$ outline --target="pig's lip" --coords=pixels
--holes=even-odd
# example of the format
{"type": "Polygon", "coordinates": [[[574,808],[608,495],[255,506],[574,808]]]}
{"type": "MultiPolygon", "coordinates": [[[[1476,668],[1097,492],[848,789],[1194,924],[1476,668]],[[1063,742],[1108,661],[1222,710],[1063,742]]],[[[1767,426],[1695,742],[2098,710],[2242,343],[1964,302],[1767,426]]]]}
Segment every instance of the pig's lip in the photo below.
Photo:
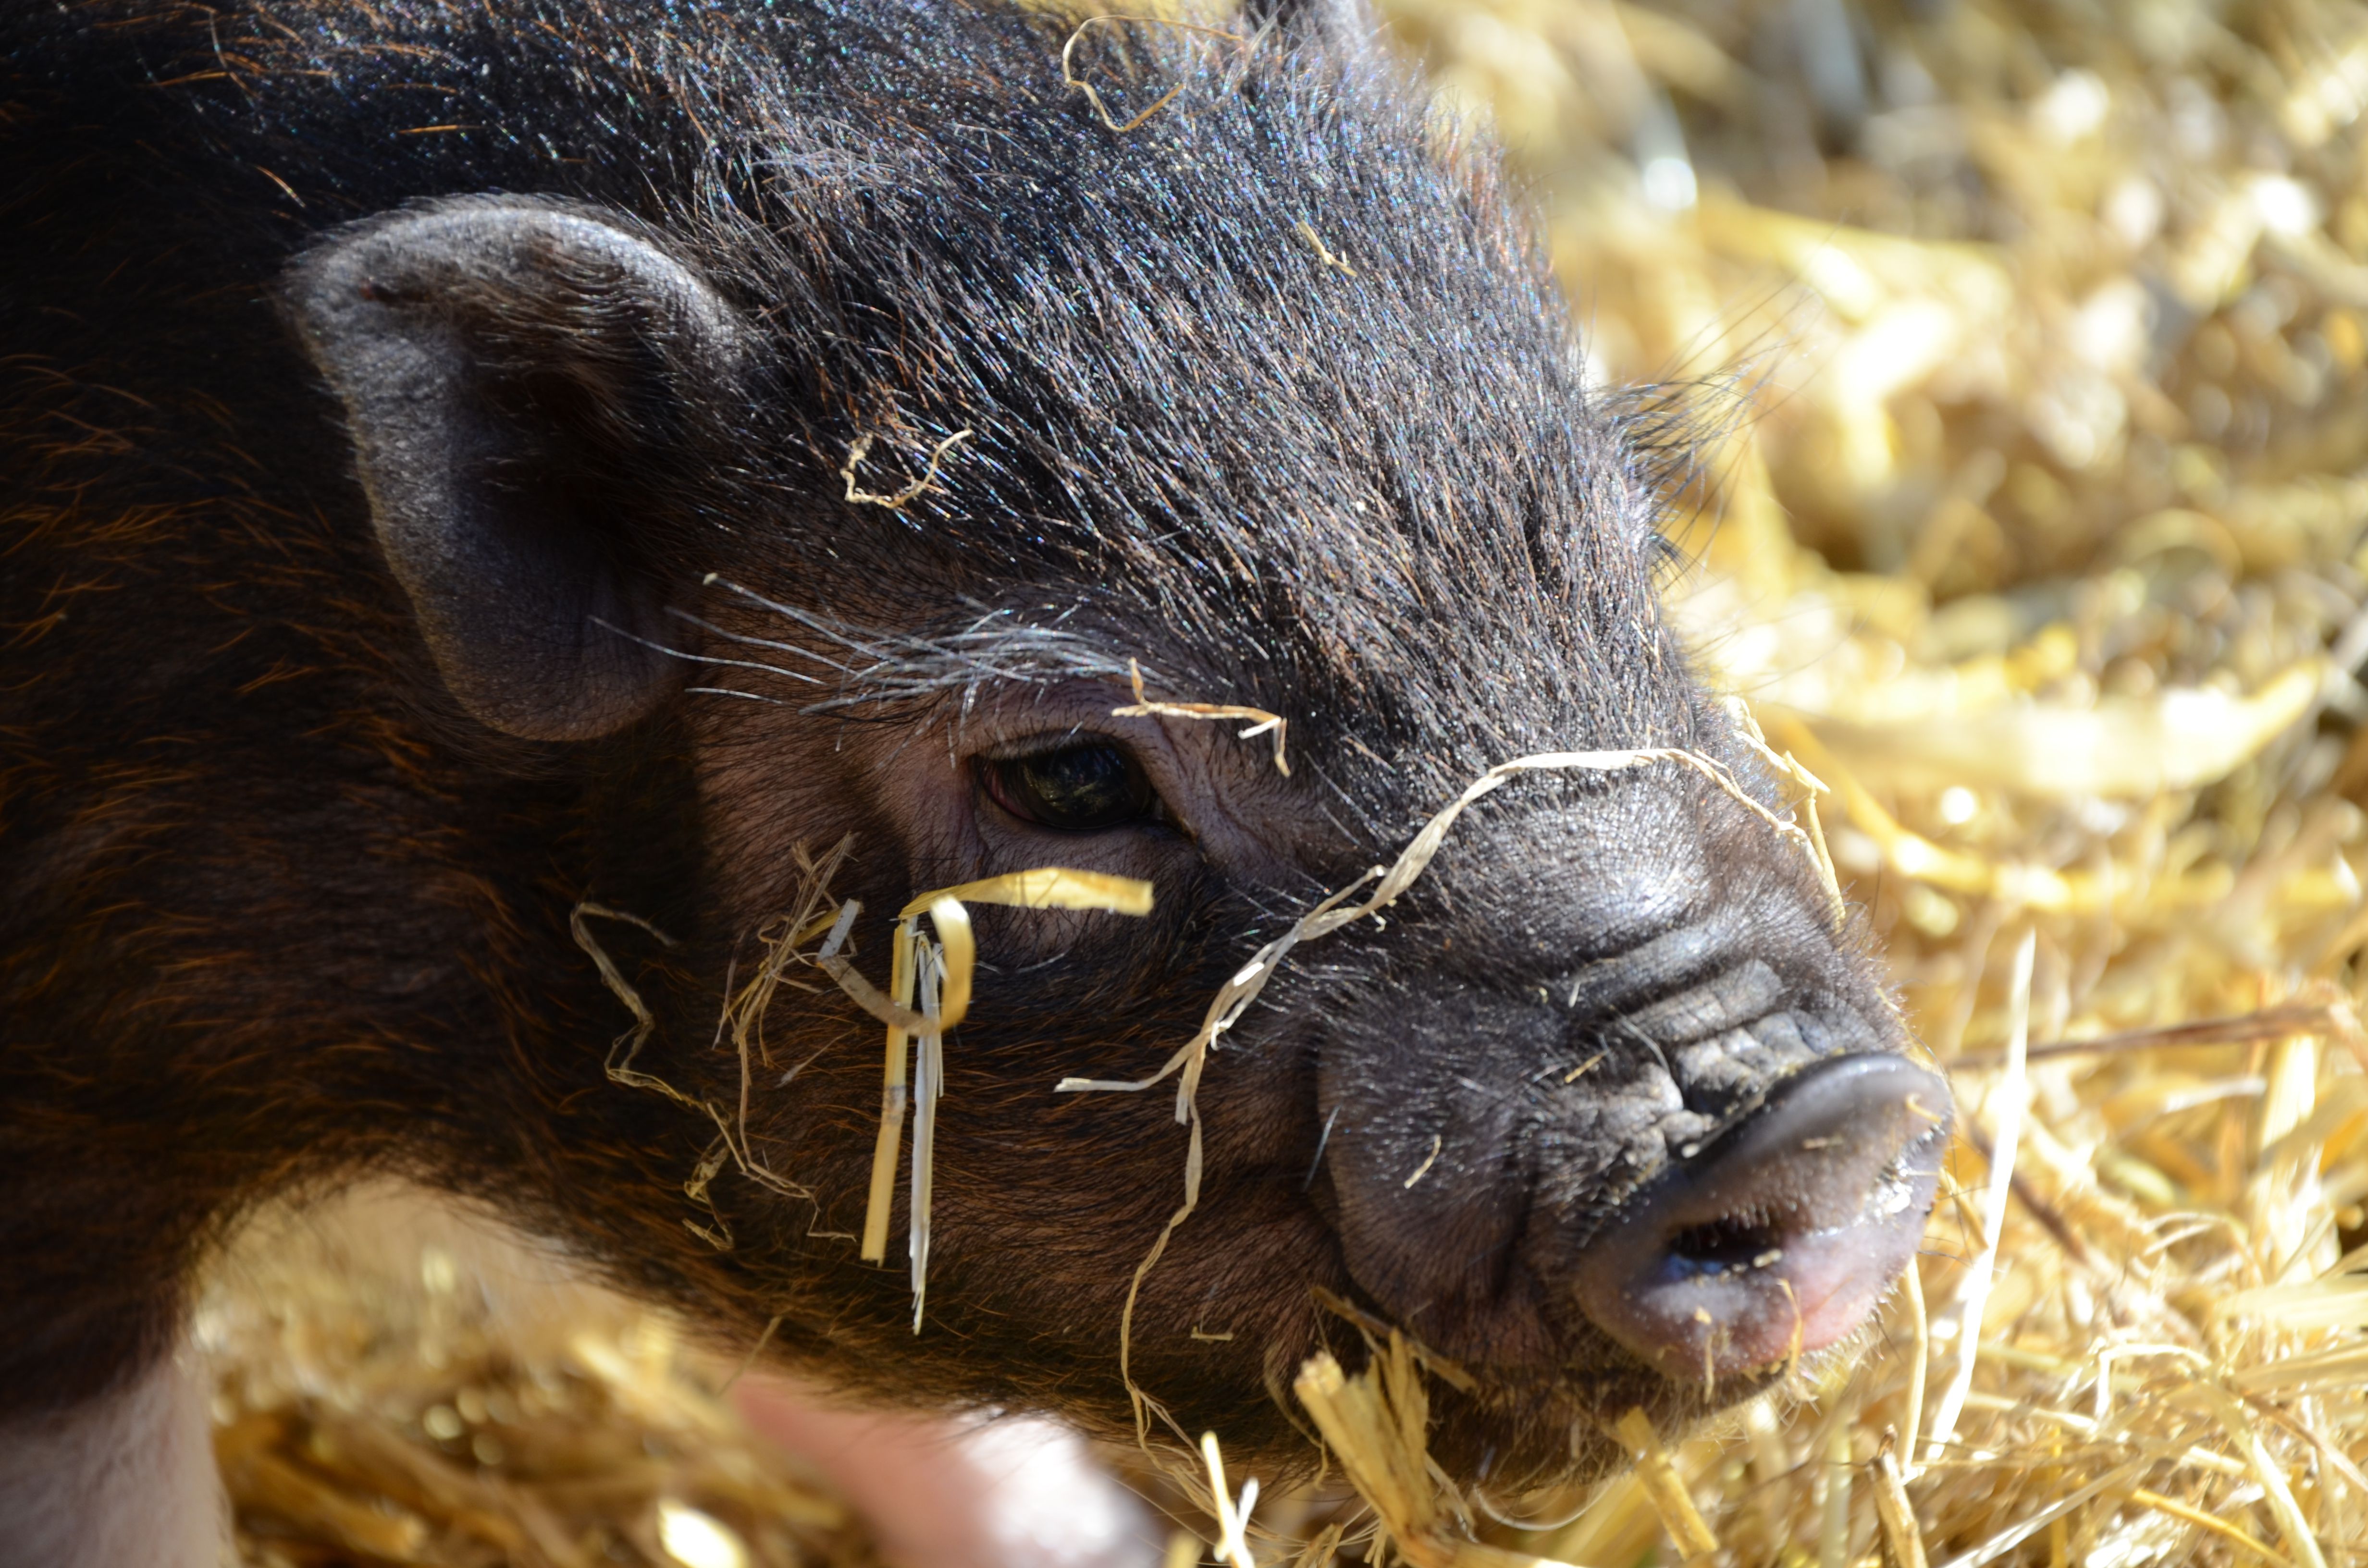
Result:
{"type": "Polygon", "coordinates": [[[1637,1196],[1616,1225],[1592,1241],[1577,1260],[1577,1294],[1588,1317],[1616,1340],[1673,1380],[1709,1380],[1762,1371],[1841,1342],[1862,1324],[1917,1250],[1934,1195],[1948,1130],[1946,1088],[1935,1076],[1898,1058],[1861,1057],[1814,1067],[1771,1099],[1765,1110],[1637,1196]]]}

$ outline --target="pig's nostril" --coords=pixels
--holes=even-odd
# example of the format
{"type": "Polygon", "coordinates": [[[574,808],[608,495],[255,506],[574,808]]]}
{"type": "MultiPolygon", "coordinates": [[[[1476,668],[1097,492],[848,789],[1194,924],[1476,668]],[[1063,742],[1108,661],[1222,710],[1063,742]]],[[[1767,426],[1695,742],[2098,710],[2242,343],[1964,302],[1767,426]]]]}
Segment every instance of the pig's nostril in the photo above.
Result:
{"type": "Polygon", "coordinates": [[[1613,1337],[1670,1376],[1696,1380],[1759,1369],[1835,1343],[1860,1324],[1915,1251],[1933,1195],[1947,1132],[1948,1091],[1938,1078],[1898,1057],[1871,1056],[1828,1060],[1788,1080],[1759,1111],[1631,1200],[1619,1219],[1578,1254],[1569,1278],[1583,1311],[1613,1337]]]}
{"type": "Polygon", "coordinates": [[[1773,1221],[1739,1216],[1735,1216],[1681,1229],[1668,1244],[1672,1257],[1693,1265],[1700,1269],[1718,1272],[1757,1265],[1762,1267],[1781,1256],[1786,1232],[1773,1221]]]}

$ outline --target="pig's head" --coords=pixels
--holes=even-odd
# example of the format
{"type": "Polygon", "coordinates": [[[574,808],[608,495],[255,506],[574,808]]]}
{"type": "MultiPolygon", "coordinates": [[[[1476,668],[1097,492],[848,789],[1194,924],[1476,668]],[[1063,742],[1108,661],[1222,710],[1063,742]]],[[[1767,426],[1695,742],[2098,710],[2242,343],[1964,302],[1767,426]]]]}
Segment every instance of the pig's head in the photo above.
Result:
{"type": "MultiPolygon", "coordinates": [[[[1548,750],[1686,748],[1782,805],[1662,619],[1659,459],[1596,389],[1530,239],[1480,161],[1446,149],[1395,71],[1360,49],[1138,33],[1130,71],[1080,51],[1111,91],[1184,93],[1123,134],[1060,83],[1057,34],[1009,17],[897,12],[895,27],[707,21],[632,112],[699,119],[693,153],[626,121],[647,173],[612,149],[557,196],[444,197],[331,234],[291,274],[290,312],[344,405],[376,532],[444,688],[473,724],[534,744],[537,767],[583,772],[613,841],[696,824],[692,859],[593,890],[662,920],[684,944],[639,981],[661,1016],[637,1065],[745,1123],[747,1152],[810,1200],[723,1169],[709,1189],[730,1250],[679,1184],[716,1144],[716,1124],[670,1099],[598,1082],[606,1017],[579,1017],[541,1067],[571,1110],[530,1155],[549,1211],[636,1277],[820,1369],[899,1398],[1045,1403],[1110,1429],[1127,1420],[1117,1356],[1131,1283],[1181,1195],[1186,1146],[1171,1093],[1056,1095],[1061,1077],[1138,1078],[1193,1034],[1212,994],[1259,945],[1377,862],[1492,765],[1548,750]],[[1149,880],[1150,916],[979,910],[982,965],[970,1019],[946,1044],[928,1316],[916,1338],[904,1270],[856,1259],[880,1091],[880,1031],[829,985],[779,994],[749,1082],[713,1020],[729,975],[750,971],[754,932],[800,896],[799,859],[853,835],[834,895],[861,897],[857,965],[882,983],[892,913],[916,891],[1047,864],[1149,880]],[[1235,724],[1116,714],[1137,662],[1156,698],[1241,704],[1288,716],[1288,774],[1235,724]],[[600,783],[681,776],[689,793],[600,783]]],[[[1522,775],[1471,808],[1396,906],[1295,950],[1207,1067],[1205,1187],[1133,1306],[1131,1373],[1181,1425],[1273,1456],[1298,1445],[1272,1392],[1317,1345],[1359,1342],[1326,1293],[1469,1371],[1470,1393],[1440,1392],[1444,1457],[1512,1484],[1600,1465],[1603,1420],[1641,1403],[1666,1428],[1765,1386],[1793,1360],[1849,1344],[1914,1250],[1934,1190],[1948,1096],[1917,1065],[1863,945],[1800,844],[1701,769],[1669,764],[1522,775]]]]}

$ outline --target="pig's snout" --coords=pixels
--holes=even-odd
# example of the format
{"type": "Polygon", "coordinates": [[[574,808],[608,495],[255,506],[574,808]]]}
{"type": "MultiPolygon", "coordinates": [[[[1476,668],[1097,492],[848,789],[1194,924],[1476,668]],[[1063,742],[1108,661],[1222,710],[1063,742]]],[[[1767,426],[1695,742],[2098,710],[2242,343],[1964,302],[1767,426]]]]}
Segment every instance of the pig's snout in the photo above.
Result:
{"type": "Polygon", "coordinates": [[[1569,791],[1552,807],[1487,822],[1443,865],[1435,903],[1373,944],[1395,964],[1327,1019],[1318,1055],[1326,1203],[1349,1274],[1379,1308],[1433,1350],[1465,1363],[1506,1398],[1546,1385],[1583,1409],[1668,1397],[1680,1413],[1737,1399],[1788,1361],[1848,1341],[1914,1256],[1936,1190],[1952,1109],[1944,1080],[1907,1058],[1907,1036],[1823,890],[1761,824],[1657,788],[1569,791]]]}
{"type": "Polygon", "coordinates": [[[1569,1282],[1586,1316],[1626,1348],[1672,1378],[1707,1379],[1755,1370],[1833,1345],[1855,1330],[1916,1252],[1934,1195],[1947,1133],[1948,1090],[1933,1074],[1898,1057],[1861,1055],[1818,1062],[1782,1084],[1766,1103],[1624,1205],[1621,1215],[1573,1258],[1569,1282]]]}

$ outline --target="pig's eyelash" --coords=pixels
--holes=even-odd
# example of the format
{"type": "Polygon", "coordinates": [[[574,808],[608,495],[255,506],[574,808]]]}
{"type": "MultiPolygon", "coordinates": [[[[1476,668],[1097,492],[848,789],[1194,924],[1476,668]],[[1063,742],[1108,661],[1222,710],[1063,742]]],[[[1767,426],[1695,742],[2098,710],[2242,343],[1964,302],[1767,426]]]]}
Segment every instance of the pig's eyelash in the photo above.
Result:
{"type": "Polygon", "coordinates": [[[687,694],[716,695],[746,699],[774,706],[790,706],[779,699],[736,689],[700,686],[683,688],[687,694]]]}
{"type": "Polygon", "coordinates": [[[723,658],[689,653],[640,636],[595,616],[591,623],[632,642],[684,661],[705,665],[749,668],[812,685],[823,684],[818,677],[760,662],[723,658]]]}
{"type": "MultiPolygon", "coordinates": [[[[881,649],[853,637],[817,616],[769,598],[717,574],[710,573],[702,580],[702,585],[719,587],[818,633],[849,651],[877,659],[881,657],[881,649]]],[[[844,666],[833,665],[849,674],[844,666]]]]}
{"type": "Polygon", "coordinates": [[[855,674],[851,689],[813,706],[814,711],[894,701],[923,699],[957,690],[964,693],[966,705],[988,684],[1009,683],[1041,686],[1076,676],[1106,677],[1124,674],[1121,662],[1081,651],[1074,653],[1055,645],[1023,646],[1023,638],[996,632],[991,642],[982,635],[983,653],[916,641],[910,650],[855,674]]]}
{"type": "Polygon", "coordinates": [[[939,636],[862,637],[815,614],[775,600],[713,573],[701,581],[776,614],[869,661],[860,668],[836,663],[804,647],[738,634],[722,633],[741,643],[778,649],[829,665],[844,676],[848,689],[801,710],[811,712],[925,699],[958,689],[973,693],[989,681],[1018,681],[1037,684],[1060,678],[1124,676],[1126,664],[1057,624],[1075,611],[1060,610],[1054,625],[1010,624],[1012,611],[973,605],[976,618],[961,630],[939,636]]]}
{"type": "Polygon", "coordinates": [[[1042,731],[989,744],[974,754],[980,761],[991,764],[1019,761],[1051,755],[1074,746],[1100,744],[1133,755],[1133,748],[1125,738],[1077,723],[1060,730],[1042,731]]]}
{"type": "Polygon", "coordinates": [[[727,630],[677,608],[667,606],[667,613],[677,619],[737,644],[769,649],[812,660],[852,677],[857,673],[846,665],[798,644],[757,637],[727,630]]]}

